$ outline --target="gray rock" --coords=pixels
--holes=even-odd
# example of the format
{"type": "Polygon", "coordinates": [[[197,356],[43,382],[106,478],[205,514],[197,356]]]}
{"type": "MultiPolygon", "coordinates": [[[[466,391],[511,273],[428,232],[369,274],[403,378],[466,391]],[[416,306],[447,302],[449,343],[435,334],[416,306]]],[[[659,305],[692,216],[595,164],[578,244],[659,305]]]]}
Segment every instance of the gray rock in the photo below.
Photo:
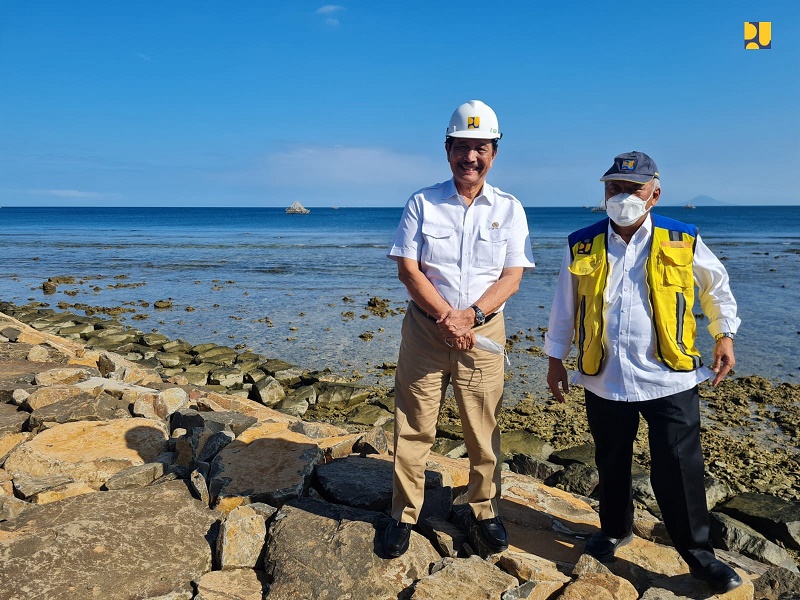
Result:
{"type": "Polygon", "coordinates": [[[194,360],[194,357],[186,353],[174,352],[158,352],[153,356],[164,368],[171,368],[187,366],[194,360]]]}
{"type": "Polygon", "coordinates": [[[41,492],[53,489],[68,483],[74,482],[74,478],[67,475],[59,474],[40,476],[34,476],[27,473],[18,473],[14,475],[13,483],[16,494],[22,498],[27,499],[41,492]]]}
{"type": "Polygon", "coordinates": [[[207,506],[210,504],[210,499],[207,482],[205,477],[198,469],[194,469],[191,473],[188,479],[189,488],[193,496],[207,506]]]}
{"type": "Polygon", "coordinates": [[[102,392],[97,398],[86,395],[77,396],[36,409],[31,413],[29,426],[31,431],[38,432],[54,424],[78,421],[101,421],[131,417],[128,401],[102,392]]]}
{"type": "Polygon", "coordinates": [[[300,382],[303,371],[298,367],[292,367],[284,369],[278,370],[271,374],[282,386],[288,387],[300,382]]]}
{"type": "Polygon", "coordinates": [[[447,520],[432,515],[431,517],[418,521],[418,527],[423,535],[428,539],[436,550],[444,557],[455,557],[464,555],[462,549],[469,540],[466,534],[458,527],[447,520]]]}
{"type": "Polygon", "coordinates": [[[648,473],[640,473],[632,475],[632,487],[634,503],[655,515],[660,516],[661,512],[655,497],[655,493],[648,473]]]}
{"type": "Polygon", "coordinates": [[[748,492],[737,496],[716,507],[716,509],[752,527],[769,539],[782,541],[787,547],[800,551],[800,504],[786,501],[771,495],[748,492]]]}
{"type": "Polygon", "coordinates": [[[370,390],[368,387],[351,384],[326,382],[321,382],[318,389],[317,404],[343,404],[349,406],[353,406],[365,401],[369,398],[370,390]]]}
{"type": "Polygon", "coordinates": [[[551,462],[565,466],[572,463],[578,463],[590,466],[596,467],[594,456],[595,454],[595,448],[593,444],[588,443],[582,445],[553,452],[548,458],[551,462]]]}
{"type": "Polygon", "coordinates": [[[191,499],[184,483],[172,482],[138,489],[86,494],[30,509],[11,521],[0,523],[0,531],[6,532],[0,538],[0,579],[5,590],[12,590],[16,598],[47,598],[51,600],[72,600],[81,596],[108,599],[152,598],[180,591],[191,591],[191,582],[211,570],[212,555],[208,537],[219,515],[191,499]],[[165,557],[169,557],[169,568],[164,568],[165,557]],[[109,526],[110,522],[125,526],[109,526]]]}
{"type": "Polygon", "coordinates": [[[436,438],[432,446],[431,451],[442,455],[446,455],[452,451],[460,448],[464,445],[463,440],[459,439],[440,438],[436,438]]]}
{"type": "Polygon", "coordinates": [[[544,481],[545,484],[553,487],[557,487],[566,491],[584,496],[590,496],[599,483],[599,474],[596,468],[586,465],[578,463],[571,463],[562,470],[557,472],[544,481]]]}
{"type": "Polygon", "coordinates": [[[389,453],[389,445],[386,433],[381,427],[375,427],[370,430],[361,436],[354,446],[353,450],[364,455],[371,454],[382,454],[384,455],[389,453]]]}
{"type": "Polygon", "coordinates": [[[522,454],[514,454],[509,462],[509,465],[512,471],[539,479],[544,480],[565,468],[563,466],[555,464],[546,460],[540,459],[533,456],[522,454]]]}
{"type": "Polygon", "coordinates": [[[165,335],[157,333],[148,333],[143,335],[139,338],[138,342],[145,346],[152,348],[159,348],[170,341],[165,335]]]}
{"type": "Polygon", "coordinates": [[[194,357],[194,361],[196,364],[205,363],[209,363],[220,366],[233,366],[238,355],[234,349],[222,346],[216,346],[214,347],[199,353],[194,357]]]}
{"type": "Polygon", "coordinates": [[[243,371],[237,366],[224,366],[222,367],[218,367],[210,371],[208,375],[208,380],[211,385],[221,385],[227,387],[241,386],[243,383],[243,371]]]}
{"type": "Polygon", "coordinates": [[[208,437],[197,455],[197,460],[210,463],[234,438],[234,434],[229,431],[216,431],[208,437]]]}
{"type": "Polygon", "coordinates": [[[755,594],[754,597],[760,600],[795,600],[800,594],[800,575],[779,567],[773,567],[753,581],[755,594]]]}
{"type": "Polygon", "coordinates": [[[741,522],[723,513],[710,512],[711,522],[711,539],[714,546],[726,550],[740,553],[762,562],[782,567],[798,574],[798,569],[790,555],[784,549],[769,541],[755,530],[741,522]]]}
{"type": "Polygon", "coordinates": [[[0,333],[11,342],[16,342],[21,332],[19,329],[12,327],[6,327],[1,330],[0,329],[0,333]]]}
{"type": "Polygon", "coordinates": [[[27,510],[31,509],[34,505],[30,503],[8,495],[0,495],[0,522],[10,520],[15,518],[27,510]]]}
{"type": "Polygon", "coordinates": [[[188,430],[195,428],[206,428],[213,432],[228,431],[237,436],[257,422],[256,418],[233,411],[213,411],[203,412],[187,408],[181,408],[173,413],[170,418],[170,430],[173,431],[177,428],[182,428],[188,430]]]}
{"type": "Polygon", "coordinates": [[[718,504],[726,500],[731,497],[732,492],[729,486],[723,482],[713,477],[706,477],[704,483],[706,494],[707,505],[710,511],[718,504]]]}
{"type": "Polygon", "coordinates": [[[517,587],[506,592],[501,596],[501,600],[526,600],[532,597],[535,588],[538,582],[530,580],[517,587]]]}
{"type": "Polygon", "coordinates": [[[187,353],[192,349],[192,345],[185,341],[180,339],[177,339],[172,341],[166,342],[162,345],[162,350],[165,352],[176,352],[187,353]]]}
{"type": "Polygon", "coordinates": [[[142,465],[137,465],[120,471],[107,480],[104,485],[105,490],[116,490],[137,488],[146,486],[153,482],[164,474],[166,466],[163,462],[156,461],[142,465]]]}
{"type": "Polygon", "coordinates": [[[251,398],[269,407],[273,406],[285,398],[285,393],[284,389],[277,380],[270,376],[254,384],[251,389],[251,398]]]}
{"type": "Polygon", "coordinates": [[[463,560],[445,559],[445,566],[420,580],[415,586],[411,600],[440,600],[444,598],[498,598],[508,591],[518,588],[519,582],[515,577],[506,573],[490,562],[482,560],[475,555],[463,560]]]}
{"type": "Polygon", "coordinates": [[[275,405],[274,408],[279,411],[292,416],[301,417],[307,412],[309,405],[308,400],[302,396],[298,396],[293,394],[293,395],[286,397],[275,405]]]}
{"type": "Polygon", "coordinates": [[[383,511],[390,505],[392,496],[393,464],[384,460],[353,456],[348,456],[317,467],[316,478],[323,496],[333,502],[367,510],[383,511]]]}
{"type": "Polygon", "coordinates": [[[429,565],[440,557],[424,537],[412,531],[409,551],[399,558],[386,560],[374,555],[381,545],[376,540],[389,522],[388,518],[378,513],[350,508],[302,497],[289,503],[281,509],[270,526],[265,563],[265,570],[272,580],[269,595],[270,600],[319,599],[350,598],[354,599],[381,598],[397,598],[417,580],[427,575],[429,565]]]}
{"type": "Polygon", "coordinates": [[[509,457],[515,454],[523,454],[546,460],[553,453],[554,449],[549,443],[529,432],[522,430],[514,430],[501,434],[501,451],[504,456],[509,457]]]}
{"type": "Polygon", "coordinates": [[[24,411],[18,411],[15,405],[8,404],[0,404],[0,437],[7,434],[22,432],[23,427],[28,420],[30,415],[24,411]]]}
{"type": "Polygon", "coordinates": [[[347,422],[354,424],[369,426],[374,427],[379,427],[392,419],[393,415],[381,407],[369,404],[363,404],[358,406],[349,413],[346,418],[347,422]]]}

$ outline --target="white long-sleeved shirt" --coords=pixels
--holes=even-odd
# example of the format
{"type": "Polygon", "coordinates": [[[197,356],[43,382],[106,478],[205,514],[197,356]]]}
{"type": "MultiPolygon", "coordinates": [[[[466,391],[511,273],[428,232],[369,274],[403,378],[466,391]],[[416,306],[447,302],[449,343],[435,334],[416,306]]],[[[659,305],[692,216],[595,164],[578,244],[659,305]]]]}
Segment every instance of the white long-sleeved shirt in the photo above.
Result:
{"type": "MultiPolygon", "coordinates": [[[[627,245],[608,223],[608,250],[609,273],[604,298],[603,316],[605,325],[603,340],[606,354],[600,374],[591,377],[576,371],[573,381],[606,400],[640,401],[653,399],[688,390],[713,375],[706,366],[689,372],[674,372],[657,359],[646,278],[645,263],[650,251],[652,232],[652,220],[649,216],[627,245]]],[[[740,322],[736,302],[731,292],[727,272],[722,264],[697,235],[693,264],[694,277],[702,310],[709,320],[708,331],[712,336],[724,332],[736,333],[740,322]]],[[[545,340],[544,351],[548,356],[563,359],[569,355],[574,335],[577,288],[576,277],[568,270],[572,252],[567,248],[560,272],[545,340]]]]}
{"type": "Polygon", "coordinates": [[[493,283],[498,280],[503,269],[509,267],[522,267],[527,270],[534,267],[526,215],[520,202],[512,195],[485,183],[481,193],[470,206],[457,192],[454,181],[451,179],[416,192],[407,202],[393,244],[387,256],[395,260],[401,257],[417,260],[423,273],[447,303],[454,309],[463,310],[475,303],[493,283]]]}

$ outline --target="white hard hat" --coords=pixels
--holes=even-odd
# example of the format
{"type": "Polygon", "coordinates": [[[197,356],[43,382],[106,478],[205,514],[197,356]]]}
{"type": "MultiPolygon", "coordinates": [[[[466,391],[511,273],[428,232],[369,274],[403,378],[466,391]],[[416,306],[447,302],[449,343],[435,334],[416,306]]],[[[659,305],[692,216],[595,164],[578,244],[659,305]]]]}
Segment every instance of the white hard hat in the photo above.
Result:
{"type": "Polygon", "coordinates": [[[498,120],[494,111],[486,104],[478,100],[472,100],[459,106],[452,115],[446,133],[447,137],[490,139],[500,139],[502,135],[499,130],[498,120]]]}

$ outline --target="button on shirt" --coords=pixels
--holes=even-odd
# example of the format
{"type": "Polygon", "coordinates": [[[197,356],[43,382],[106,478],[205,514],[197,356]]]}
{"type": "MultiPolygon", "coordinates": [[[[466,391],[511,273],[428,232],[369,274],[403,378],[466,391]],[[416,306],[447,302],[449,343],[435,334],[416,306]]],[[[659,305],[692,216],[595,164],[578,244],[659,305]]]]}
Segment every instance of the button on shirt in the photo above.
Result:
{"type": "MultiPolygon", "coordinates": [[[[576,371],[573,381],[599,396],[608,400],[638,401],[654,399],[687,390],[712,376],[710,369],[704,367],[688,372],[673,371],[657,359],[646,278],[645,264],[650,252],[652,233],[652,221],[649,216],[627,244],[612,228],[609,221],[607,251],[609,272],[604,298],[603,316],[605,325],[603,341],[606,354],[602,369],[598,375],[588,376],[576,371]]],[[[721,263],[698,236],[693,263],[694,278],[703,311],[710,321],[708,329],[712,336],[722,332],[736,332],[740,322],[737,316],[737,306],[730,289],[728,275],[721,263]]],[[[563,359],[569,355],[574,334],[577,293],[576,277],[568,271],[572,256],[568,248],[562,263],[545,341],[544,351],[548,356],[563,359]]]]}
{"type": "Polygon", "coordinates": [[[522,205],[515,197],[485,183],[481,194],[469,205],[457,192],[453,179],[418,191],[407,202],[391,248],[387,256],[392,259],[409,258],[418,261],[422,272],[448,304],[454,309],[463,310],[474,304],[499,277],[504,267],[522,267],[527,270],[534,267],[526,217],[522,205]]]}

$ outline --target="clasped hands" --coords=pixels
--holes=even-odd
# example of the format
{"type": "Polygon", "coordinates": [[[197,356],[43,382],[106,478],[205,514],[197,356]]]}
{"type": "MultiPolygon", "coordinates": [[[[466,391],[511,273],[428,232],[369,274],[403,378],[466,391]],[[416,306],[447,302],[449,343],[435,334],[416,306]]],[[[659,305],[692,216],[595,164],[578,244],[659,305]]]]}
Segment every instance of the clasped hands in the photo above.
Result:
{"type": "Polygon", "coordinates": [[[439,331],[447,345],[462,350],[472,349],[475,344],[475,335],[472,328],[475,321],[475,314],[472,308],[461,310],[452,309],[443,315],[436,321],[439,331]]]}

